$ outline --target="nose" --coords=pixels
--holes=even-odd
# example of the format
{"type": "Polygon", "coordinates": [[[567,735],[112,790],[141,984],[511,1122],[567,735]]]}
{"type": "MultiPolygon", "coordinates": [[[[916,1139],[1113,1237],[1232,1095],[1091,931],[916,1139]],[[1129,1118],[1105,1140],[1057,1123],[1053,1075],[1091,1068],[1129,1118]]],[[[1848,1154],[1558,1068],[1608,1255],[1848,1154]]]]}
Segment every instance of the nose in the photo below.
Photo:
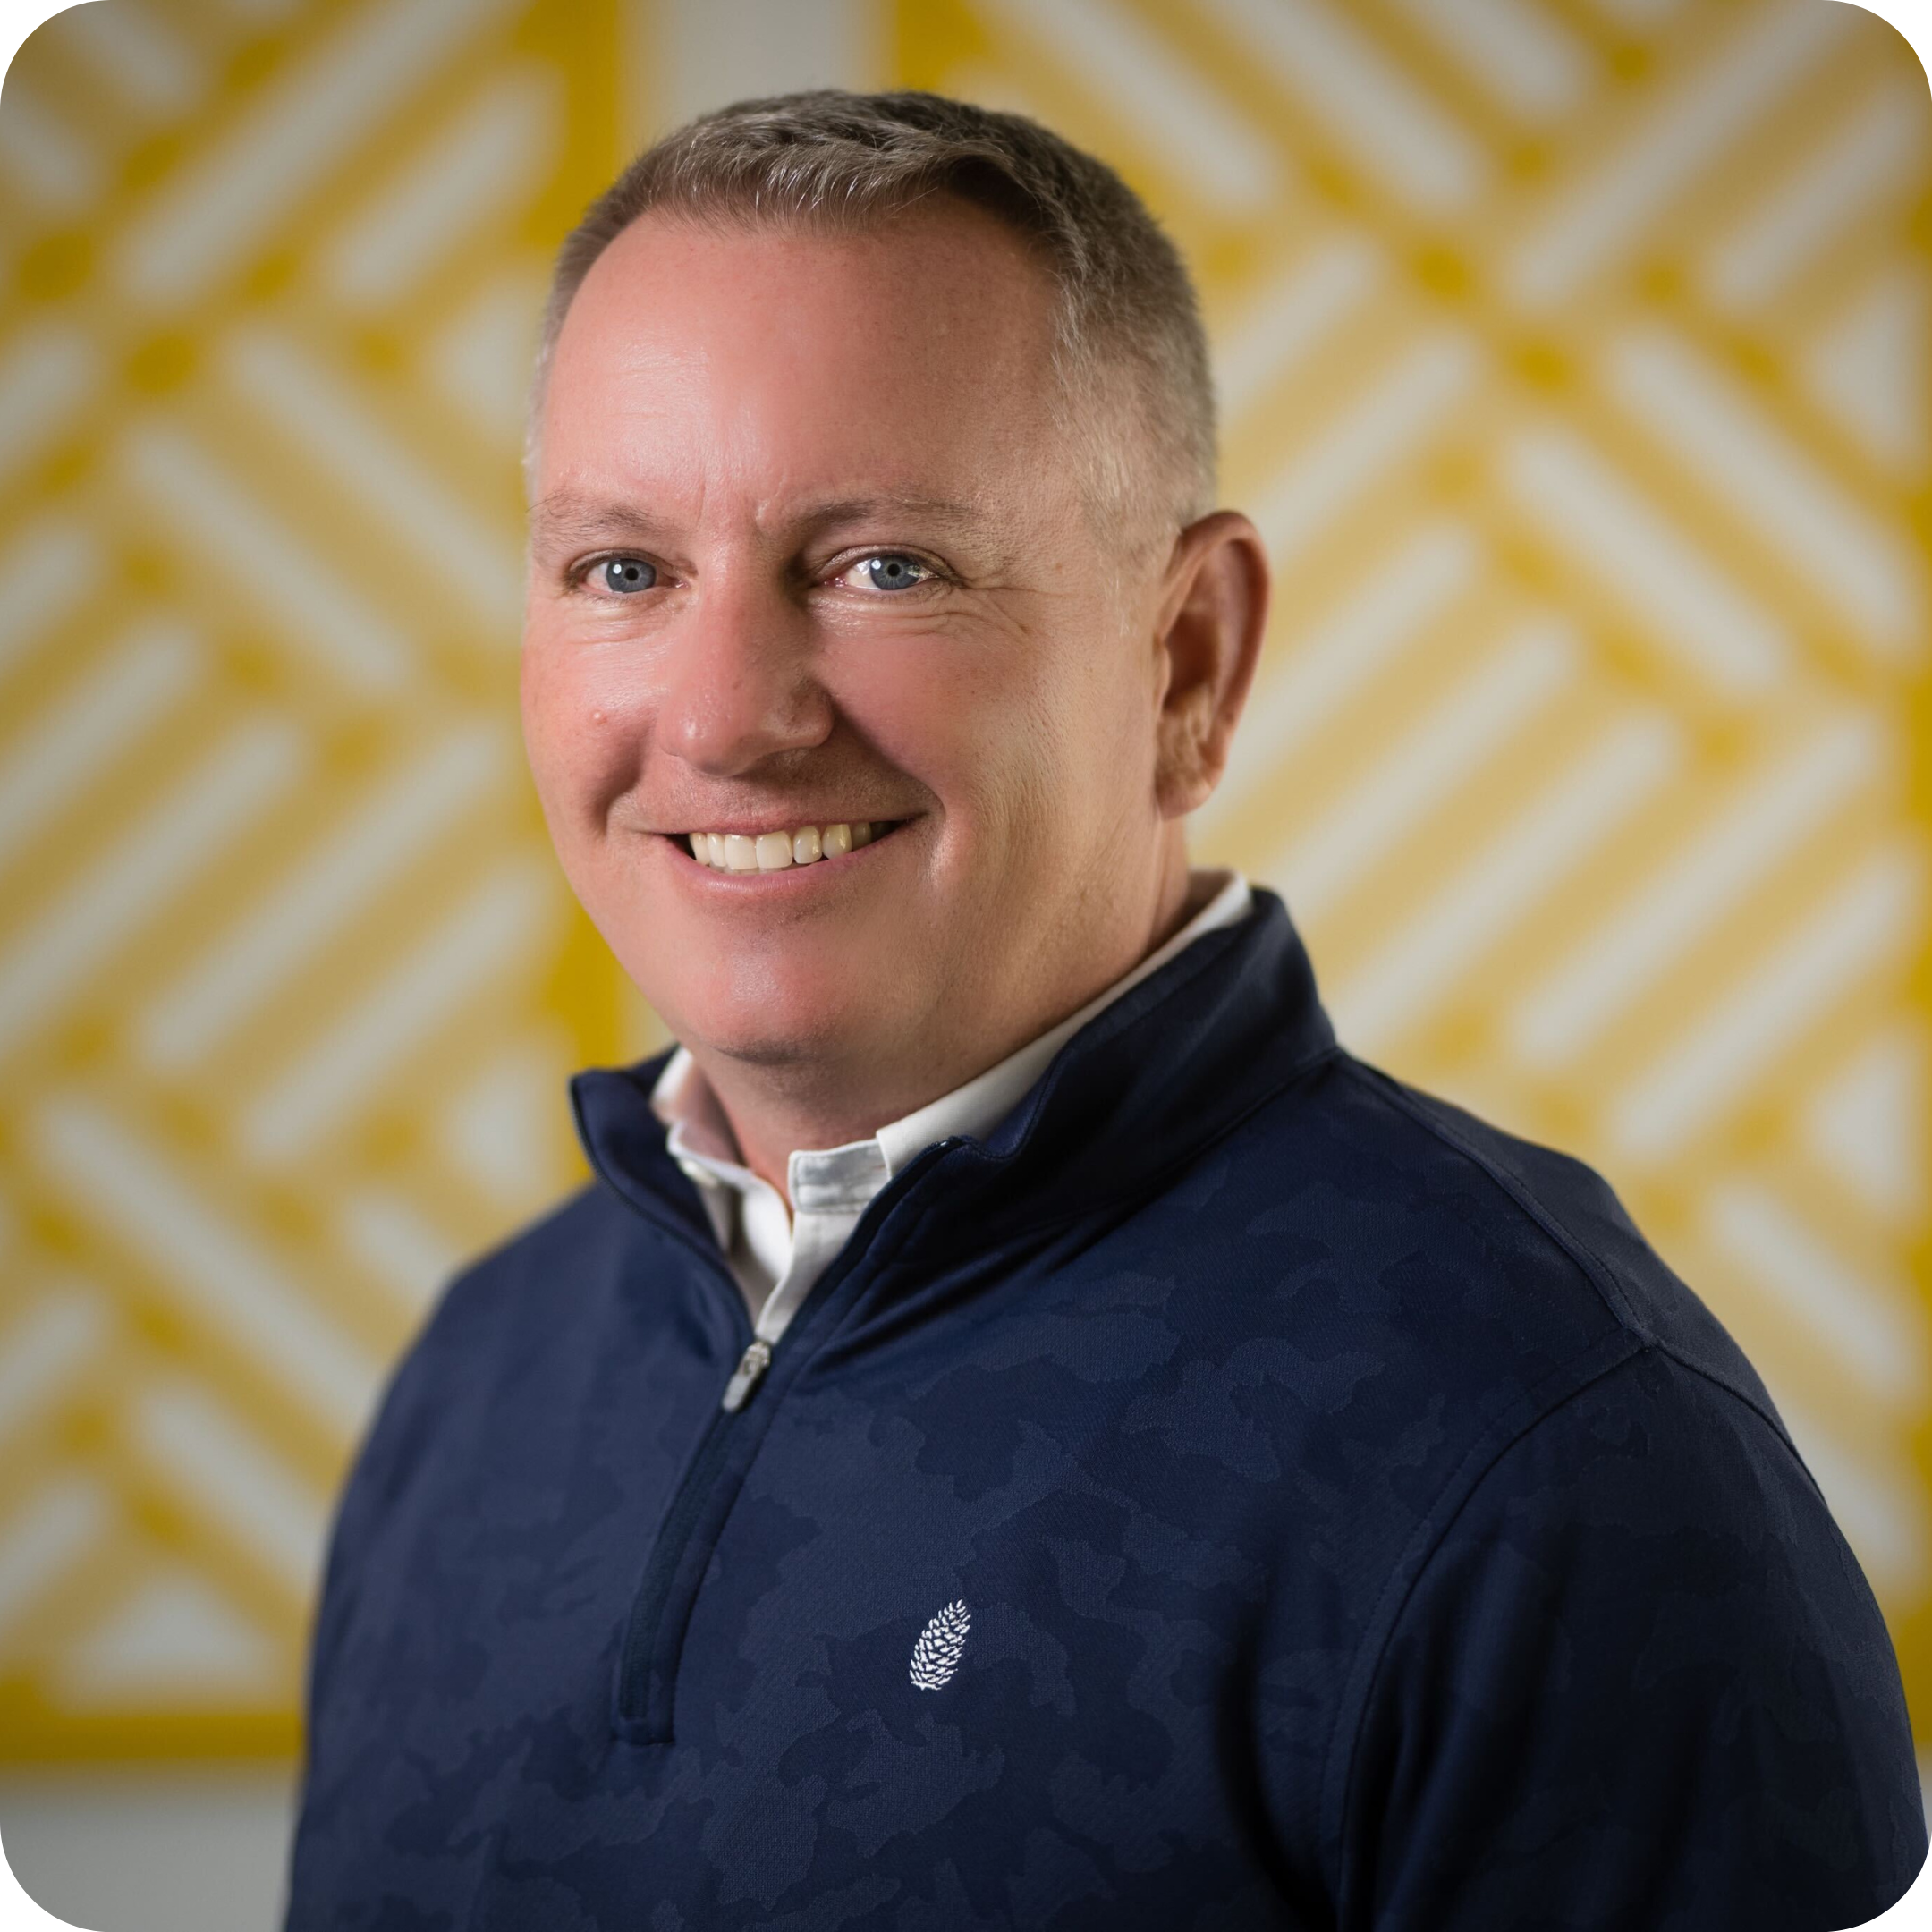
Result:
{"type": "Polygon", "coordinates": [[[716,579],[700,588],[670,645],[657,731],[659,741],[679,758],[711,777],[740,775],[777,754],[809,749],[824,742],[833,729],[835,708],[814,672],[809,619],[781,589],[741,580],[733,582],[716,579]]]}

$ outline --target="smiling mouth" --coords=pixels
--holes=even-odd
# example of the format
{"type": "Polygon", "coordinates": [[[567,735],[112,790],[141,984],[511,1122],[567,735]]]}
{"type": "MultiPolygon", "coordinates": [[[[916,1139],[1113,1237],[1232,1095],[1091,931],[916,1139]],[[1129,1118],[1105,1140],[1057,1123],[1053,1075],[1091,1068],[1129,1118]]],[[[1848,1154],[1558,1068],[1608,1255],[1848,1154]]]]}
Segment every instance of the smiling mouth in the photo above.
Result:
{"type": "Polygon", "coordinates": [[[674,835],[673,841],[699,863],[716,870],[739,873],[779,871],[841,857],[882,839],[908,820],[838,822],[752,835],[732,833],[699,832],[674,835]]]}

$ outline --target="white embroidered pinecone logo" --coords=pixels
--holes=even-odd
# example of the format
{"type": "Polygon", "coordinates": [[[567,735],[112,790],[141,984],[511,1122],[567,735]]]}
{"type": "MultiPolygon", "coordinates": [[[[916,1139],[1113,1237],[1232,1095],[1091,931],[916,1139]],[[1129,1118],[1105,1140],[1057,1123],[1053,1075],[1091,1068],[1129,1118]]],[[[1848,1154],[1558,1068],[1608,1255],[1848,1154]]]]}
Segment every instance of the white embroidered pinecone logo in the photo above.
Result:
{"type": "Polygon", "coordinates": [[[940,1610],[928,1623],[915,1645],[911,1657],[909,1676],[913,1686],[922,1690],[936,1690],[945,1685],[955,1674],[970,1627],[970,1616],[964,1600],[955,1600],[940,1610]]]}

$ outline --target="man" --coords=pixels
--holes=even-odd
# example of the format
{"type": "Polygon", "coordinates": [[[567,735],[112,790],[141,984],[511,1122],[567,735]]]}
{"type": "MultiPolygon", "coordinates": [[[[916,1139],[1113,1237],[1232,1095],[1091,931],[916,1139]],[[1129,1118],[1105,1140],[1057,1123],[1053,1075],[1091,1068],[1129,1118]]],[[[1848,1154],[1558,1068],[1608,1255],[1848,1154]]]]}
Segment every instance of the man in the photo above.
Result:
{"type": "Polygon", "coordinates": [[[343,1502],[314,1647],[309,1774],[292,1872],[292,1927],[1037,1928],[1820,1928],[1864,1921],[1905,1890],[1927,1843],[1897,1669],[1872,1598],[1750,1366],[1587,1170],[1400,1087],[1337,1049],[1280,901],[1186,867],[1182,825],[1219,776],[1262,633],[1267,565],[1251,524],[1213,504],[1212,410],[1199,318],[1178,258],[1119,180],[1033,123],[927,97],[818,94],[741,106],[688,127],[639,160],[564,249],[533,433],[524,718],[533,772],[564,871],[681,1047],[573,1089],[595,1184],[455,1284],[398,1373],[343,1502]]]}

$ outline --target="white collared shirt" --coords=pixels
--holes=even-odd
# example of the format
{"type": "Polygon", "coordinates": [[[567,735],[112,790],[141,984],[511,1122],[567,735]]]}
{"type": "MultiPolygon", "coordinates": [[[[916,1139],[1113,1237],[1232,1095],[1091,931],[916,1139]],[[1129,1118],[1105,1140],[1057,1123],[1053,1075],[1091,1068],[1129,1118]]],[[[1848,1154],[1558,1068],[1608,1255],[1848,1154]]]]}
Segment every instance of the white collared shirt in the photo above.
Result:
{"type": "MultiPolygon", "coordinates": [[[[924,1148],[952,1135],[985,1136],[1021,1101],[1069,1038],[1110,1004],[1207,933],[1238,923],[1252,908],[1246,879],[1230,871],[1200,912],[1146,960],[1066,1020],[952,1092],[879,1129],[872,1138],[829,1149],[792,1151],[788,1158],[786,1198],[744,1165],[734,1136],[714,1092],[689,1053],[680,1046],[655,1086],[650,1105],[670,1128],[666,1148],[698,1188],[718,1241],[752,1314],[757,1337],[775,1344],[809,1290],[841,1249],[874,1197],[924,1148]]],[[[1192,876],[1196,889],[1209,889],[1213,875],[1192,876]]]]}

